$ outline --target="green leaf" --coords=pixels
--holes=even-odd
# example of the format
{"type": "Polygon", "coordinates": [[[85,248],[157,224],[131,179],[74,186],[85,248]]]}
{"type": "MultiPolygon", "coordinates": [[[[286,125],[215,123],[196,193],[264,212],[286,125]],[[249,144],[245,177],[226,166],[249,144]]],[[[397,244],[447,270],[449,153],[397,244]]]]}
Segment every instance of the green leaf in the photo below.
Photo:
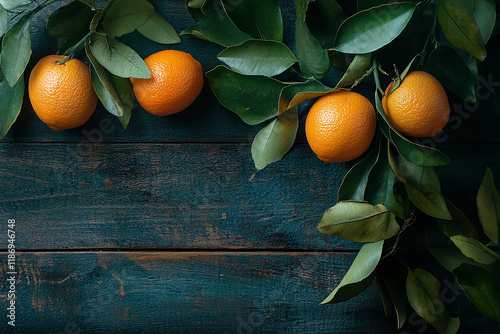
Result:
{"type": "Polygon", "coordinates": [[[475,79],[467,65],[459,54],[451,47],[441,45],[430,54],[427,64],[427,71],[438,79],[439,82],[456,95],[461,98],[473,103],[476,99],[475,92],[475,79]]]}
{"type": "Polygon", "coordinates": [[[445,165],[449,163],[450,159],[439,150],[412,142],[397,131],[391,123],[383,108],[381,100],[377,91],[375,91],[375,103],[376,109],[386,124],[379,122],[379,127],[387,139],[394,144],[399,154],[412,163],[421,166],[427,166],[432,167],[445,165]]]}
{"type": "Polygon", "coordinates": [[[389,160],[392,169],[399,180],[404,184],[410,199],[415,206],[430,216],[450,221],[451,217],[445,202],[444,198],[441,194],[440,182],[436,172],[432,167],[426,167],[418,166],[407,161],[400,155],[396,159],[390,151],[389,160]]]}
{"type": "Polygon", "coordinates": [[[347,300],[357,295],[366,289],[371,283],[375,275],[375,270],[380,260],[383,247],[383,241],[364,244],[344,277],[339,284],[334,290],[321,304],[334,303],[339,303],[347,300]]]}
{"type": "Polygon", "coordinates": [[[377,50],[393,41],[403,30],[410,20],[416,8],[416,4],[409,2],[398,3],[383,5],[359,12],[350,17],[342,23],[338,30],[334,45],[334,49],[339,52],[354,54],[366,54],[377,50]]]}
{"type": "Polygon", "coordinates": [[[319,41],[323,48],[332,48],[335,38],[336,33],[340,25],[346,18],[341,7],[338,4],[336,0],[316,0],[309,3],[308,9],[306,15],[306,23],[312,35],[319,41]]]}
{"type": "Polygon", "coordinates": [[[459,249],[454,246],[442,246],[430,248],[430,252],[433,256],[444,268],[450,272],[457,268],[464,263],[475,265],[483,268],[488,270],[488,266],[479,263],[464,255],[459,249]]]}
{"type": "Polygon", "coordinates": [[[414,270],[408,270],[408,275],[406,283],[407,295],[409,303],[417,313],[419,315],[430,324],[441,334],[445,334],[449,323],[449,316],[444,304],[440,299],[441,285],[439,281],[431,274],[423,269],[418,268],[414,270]]]}
{"type": "Polygon", "coordinates": [[[0,0],[0,5],[6,9],[7,10],[11,10],[24,6],[33,2],[33,0],[0,0]]]}
{"type": "Polygon", "coordinates": [[[162,15],[155,11],[152,16],[141,26],[137,29],[140,34],[149,39],[158,43],[165,44],[171,44],[180,43],[180,39],[172,25],[165,20],[162,15]]]}
{"type": "Polygon", "coordinates": [[[124,109],[122,116],[117,116],[122,125],[125,130],[129,123],[132,114],[132,110],[134,102],[134,98],[133,87],[129,79],[123,78],[110,74],[110,78],[113,86],[121,102],[124,109]]]}
{"type": "Polygon", "coordinates": [[[12,125],[16,120],[21,110],[25,88],[24,78],[21,76],[17,83],[12,87],[4,80],[0,82],[0,139],[2,139],[7,133],[12,125]]]}
{"type": "Polygon", "coordinates": [[[191,8],[198,8],[196,9],[203,8],[201,7],[205,4],[206,0],[188,0],[188,7],[191,8]]]}
{"type": "Polygon", "coordinates": [[[460,321],[458,317],[450,317],[449,320],[447,328],[445,332],[445,334],[455,334],[458,332],[460,325],[460,321]]]}
{"type": "Polygon", "coordinates": [[[477,203],[479,218],[485,233],[491,241],[500,246],[500,194],[495,186],[492,172],[490,168],[487,168],[478,193],[476,201],[477,203]]]}
{"type": "Polygon", "coordinates": [[[151,74],[149,69],[144,61],[134,50],[112,37],[98,34],[93,34],[91,38],[90,48],[97,61],[110,72],[115,75],[125,78],[150,78],[151,74]]]}
{"type": "Polygon", "coordinates": [[[494,0],[474,0],[473,3],[472,13],[476,23],[483,39],[484,44],[486,44],[490,38],[494,28],[496,19],[496,6],[494,0]]]}
{"type": "Polygon", "coordinates": [[[239,30],[227,14],[227,12],[220,0],[206,0],[201,8],[191,7],[188,8],[196,23],[196,24],[184,30],[181,34],[189,34],[194,36],[192,37],[200,38],[227,47],[240,44],[245,41],[253,38],[240,30],[239,30]]]}
{"type": "Polygon", "coordinates": [[[467,296],[474,306],[485,316],[495,321],[500,322],[500,292],[499,277],[488,271],[480,267],[468,264],[463,264],[456,268],[453,272],[459,284],[465,292],[467,296]]]}
{"type": "Polygon", "coordinates": [[[318,225],[318,229],[321,233],[338,236],[348,240],[359,242],[374,242],[390,238],[397,234],[400,228],[395,218],[394,214],[382,205],[372,205],[366,202],[345,201],[341,201],[326,211],[323,215],[318,225]]]}
{"type": "Polygon", "coordinates": [[[294,55],[287,46],[279,42],[258,40],[249,40],[239,45],[230,47],[222,51],[217,57],[220,60],[232,68],[231,69],[242,74],[251,75],[275,76],[282,73],[295,63],[297,60],[294,55]]]}
{"type": "Polygon", "coordinates": [[[295,4],[297,16],[295,30],[296,51],[302,75],[308,78],[320,79],[328,72],[331,67],[330,59],[326,50],[324,50],[320,43],[311,35],[305,21],[309,0],[295,0],[295,4]]]}
{"type": "Polygon", "coordinates": [[[398,202],[394,194],[394,189],[395,175],[391,168],[388,159],[387,141],[382,141],[379,147],[379,151],[376,163],[371,170],[367,180],[366,188],[364,196],[365,200],[374,205],[381,204],[393,212],[399,217],[403,219],[405,218],[405,211],[401,203],[398,202]]]}
{"type": "Polygon", "coordinates": [[[355,86],[356,83],[368,75],[372,71],[371,62],[371,53],[366,54],[360,54],[356,55],[346,71],[336,86],[337,87],[355,86]]]}
{"type": "Polygon", "coordinates": [[[222,0],[226,12],[229,17],[240,30],[255,39],[270,40],[281,42],[283,39],[283,25],[281,11],[276,0],[262,0],[244,1],[222,0]]]}
{"type": "Polygon", "coordinates": [[[358,5],[358,11],[361,11],[367,9],[385,4],[399,2],[399,0],[359,0],[357,1],[358,5]]]}
{"type": "Polygon", "coordinates": [[[384,313],[387,319],[392,314],[393,304],[391,297],[389,293],[388,288],[384,281],[382,279],[378,273],[376,276],[376,285],[380,295],[384,310],[384,313]]]}
{"type": "Polygon", "coordinates": [[[380,277],[384,282],[387,288],[390,297],[396,312],[397,324],[397,328],[400,329],[404,325],[406,318],[408,306],[408,300],[406,296],[406,287],[405,285],[407,273],[407,268],[402,266],[400,267],[395,267],[387,268],[383,271],[377,271],[377,279],[380,277]]]}
{"type": "Polygon", "coordinates": [[[446,204],[452,218],[451,220],[444,220],[438,219],[438,223],[442,232],[447,236],[450,237],[457,235],[462,235],[476,239],[477,233],[473,225],[470,221],[457,207],[452,204],[449,200],[445,199],[446,204]]]}
{"type": "Polygon", "coordinates": [[[94,0],[77,0],[84,4],[90,7],[91,9],[95,9],[95,4],[94,0]]]}
{"type": "Polygon", "coordinates": [[[290,150],[295,140],[299,122],[297,108],[292,108],[280,115],[259,131],[254,140],[251,147],[251,151],[255,166],[259,170],[263,169],[269,164],[279,160],[290,150]]]}
{"type": "Polygon", "coordinates": [[[112,0],[108,5],[101,22],[105,32],[109,35],[118,37],[132,32],[146,23],[155,12],[154,8],[147,0],[112,0]]]}
{"type": "Polygon", "coordinates": [[[483,61],[486,56],[486,51],[482,37],[471,10],[466,3],[461,1],[449,0],[436,0],[437,17],[446,38],[456,47],[467,52],[478,59],[483,61]]]}
{"type": "Polygon", "coordinates": [[[8,25],[9,21],[8,17],[7,12],[4,7],[3,8],[0,4],[0,38],[4,35],[7,30],[8,25]]]}
{"type": "Polygon", "coordinates": [[[500,256],[493,251],[488,248],[481,242],[472,238],[460,235],[455,235],[450,238],[457,248],[466,256],[470,258],[479,263],[487,265],[492,264],[500,260],[500,256]]]}
{"type": "Polygon", "coordinates": [[[219,102],[226,108],[237,114],[242,120],[248,124],[253,125],[257,124],[277,116],[279,111],[278,106],[281,91],[285,85],[280,82],[264,76],[255,76],[243,75],[230,70],[223,66],[218,66],[205,74],[207,78],[211,88],[219,102]]]}
{"type": "Polygon", "coordinates": [[[74,1],[55,10],[47,19],[45,28],[48,35],[58,38],[61,37],[68,37],[80,32],[83,28],[87,29],[95,13],[86,5],[78,1],[74,1]]]}
{"type": "Polygon", "coordinates": [[[320,83],[316,82],[304,82],[302,83],[297,83],[291,84],[283,88],[280,98],[279,107],[279,112],[280,114],[285,111],[298,105],[308,100],[325,95],[326,94],[333,91],[333,89],[329,87],[325,86],[320,83]]]}
{"type": "Polygon", "coordinates": [[[369,175],[378,158],[378,151],[376,148],[372,148],[368,154],[360,161],[350,168],[350,170],[346,173],[338,191],[338,201],[352,200],[359,201],[363,201],[369,175]]]}
{"type": "Polygon", "coordinates": [[[12,88],[23,74],[31,56],[31,44],[29,26],[33,14],[29,14],[22,17],[4,36],[2,42],[2,51],[0,57],[0,63],[4,77],[12,88]]]}

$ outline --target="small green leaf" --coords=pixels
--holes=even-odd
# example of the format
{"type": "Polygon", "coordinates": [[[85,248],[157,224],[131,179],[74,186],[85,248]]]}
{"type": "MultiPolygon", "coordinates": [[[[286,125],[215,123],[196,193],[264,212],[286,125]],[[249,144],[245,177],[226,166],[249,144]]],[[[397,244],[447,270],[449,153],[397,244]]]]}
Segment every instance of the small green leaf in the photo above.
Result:
{"type": "Polygon", "coordinates": [[[17,83],[12,87],[4,80],[0,82],[0,139],[2,139],[7,133],[12,125],[16,120],[21,110],[25,88],[24,78],[21,76],[17,83]]]}
{"type": "Polygon", "coordinates": [[[475,80],[470,70],[459,54],[451,47],[441,45],[430,54],[427,64],[427,71],[438,79],[439,82],[456,95],[461,98],[473,103],[476,99],[475,92],[475,80]]]}
{"type": "Polygon", "coordinates": [[[245,1],[223,0],[222,1],[227,14],[234,24],[243,32],[249,35],[255,39],[270,40],[281,42],[283,39],[283,25],[281,11],[276,0],[261,0],[245,1]]]}
{"type": "Polygon", "coordinates": [[[458,332],[460,325],[460,321],[458,317],[450,317],[449,320],[447,328],[445,332],[445,334],[455,334],[458,332]]]}
{"type": "Polygon", "coordinates": [[[444,268],[450,272],[457,268],[462,264],[465,263],[479,266],[486,269],[487,266],[478,263],[470,258],[466,257],[459,249],[454,246],[443,246],[437,247],[430,248],[430,252],[433,256],[444,268]]]}
{"type": "Polygon", "coordinates": [[[406,286],[407,268],[403,266],[391,267],[383,271],[377,271],[377,279],[380,277],[384,282],[387,287],[389,294],[396,312],[397,324],[397,328],[400,329],[404,325],[406,318],[408,306],[408,300],[406,296],[406,286]]]}
{"type": "Polygon", "coordinates": [[[54,11],[47,19],[45,28],[48,35],[58,38],[61,37],[69,37],[79,32],[84,28],[88,29],[90,23],[95,13],[86,5],[78,1],[74,1],[66,5],[61,7],[54,11]]]}
{"type": "Polygon", "coordinates": [[[165,20],[162,15],[155,11],[152,16],[141,26],[137,29],[140,34],[149,39],[158,43],[165,44],[171,44],[180,43],[180,39],[172,25],[165,20]]]}
{"type": "Polygon", "coordinates": [[[342,23],[338,30],[334,45],[334,49],[338,52],[356,54],[366,54],[377,50],[393,41],[403,30],[410,20],[416,8],[416,4],[409,2],[400,2],[402,3],[389,4],[383,5],[359,12],[350,17],[342,23]]]}
{"type": "Polygon", "coordinates": [[[144,61],[134,50],[112,37],[98,34],[93,34],[91,38],[90,47],[92,53],[99,63],[103,66],[110,72],[115,75],[125,78],[150,78],[151,74],[149,69],[144,61]]]}
{"type": "Polygon", "coordinates": [[[375,270],[380,260],[383,247],[383,241],[364,244],[344,277],[339,284],[334,290],[321,304],[334,303],[339,303],[347,300],[357,295],[366,289],[371,283],[375,275],[375,270]]]}
{"type": "Polygon", "coordinates": [[[305,21],[307,9],[309,4],[309,0],[295,0],[295,4],[297,16],[295,30],[296,51],[302,75],[308,78],[320,79],[328,72],[331,67],[330,59],[326,50],[324,50],[320,43],[311,35],[305,21]]]}
{"type": "Polygon", "coordinates": [[[426,321],[430,324],[441,334],[445,334],[448,327],[449,320],[449,316],[444,304],[440,298],[441,288],[440,282],[431,274],[423,269],[417,268],[417,269],[408,271],[408,275],[406,285],[408,301],[415,311],[426,321]]]}
{"type": "Polygon", "coordinates": [[[129,79],[123,78],[110,74],[110,78],[113,86],[121,102],[124,109],[123,116],[117,116],[122,125],[125,130],[129,123],[132,114],[132,110],[134,102],[134,98],[133,87],[129,79]]]}
{"type": "Polygon", "coordinates": [[[344,87],[353,85],[368,74],[371,73],[372,68],[371,65],[371,53],[366,54],[359,54],[355,56],[352,62],[349,66],[345,73],[335,87],[344,87]]]}
{"type": "Polygon", "coordinates": [[[238,115],[247,124],[254,125],[272,118],[278,116],[279,108],[279,100],[284,84],[276,80],[263,76],[255,76],[243,75],[230,70],[223,66],[218,66],[205,74],[207,78],[211,88],[219,102],[225,107],[238,115]]]}
{"type": "Polygon", "coordinates": [[[251,151],[255,166],[259,170],[263,169],[269,164],[279,160],[290,150],[295,140],[299,122],[297,108],[292,108],[280,115],[259,131],[254,140],[251,147],[251,151]]]}
{"type": "Polygon", "coordinates": [[[203,8],[201,7],[205,4],[206,0],[188,0],[188,7],[191,8],[198,8],[196,9],[203,8]]]}
{"type": "Polygon", "coordinates": [[[4,77],[12,88],[23,74],[31,56],[31,43],[29,27],[33,14],[27,14],[20,19],[4,36],[2,42],[2,51],[0,57],[0,63],[4,77]]]}
{"type": "Polygon", "coordinates": [[[341,7],[339,5],[336,0],[316,0],[309,3],[308,9],[306,15],[306,23],[312,35],[319,41],[323,48],[332,48],[335,38],[336,33],[340,25],[346,18],[341,7]]]}
{"type": "Polygon", "coordinates": [[[470,258],[479,263],[487,265],[492,264],[500,260],[500,256],[493,251],[488,248],[478,240],[460,235],[455,235],[450,238],[457,248],[466,256],[470,258]]]}
{"type": "Polygon", "coordinates": [[[338,201],[352,200],[359,201],[363,201],[369,175],[377,160],[378,154],[378,148],[372,148],[368,154],[363,159],[357,163],[346,173],[338,191],[338,201]]]}
{"type": "Polygon", "coordinates": [[[9,21],[8,17],[7,12],[4,7],[3,8],[0,4],[0,38],[4,35],[7,30],[8,25],[9,21]]]}
{"type": "Polygon", "coordinates": [[[445,199],[446,204],[452,218],[451,220],[445,220],[437,219],[442,232],[447,236],[450,237],[457,235],[462,235],[476,239],[477,233],[473,225],[470,221],[457,207],[452,204],[449,200],[445,199]]]}
{"type": "Polygon", "coordinates": [[[488,238],[497,245],[500,245],[500,194],[495,186],[492,172],[490,168],[487,168],[481,185],[476,200],[478,209],[479,217],[481,223],[484,231],[488,238]]]}
{"type": "Polygon", "coordinates": [[[12,10],[29,4],[33,2],[33,0],[0,0],[0,5],[6,9],[7,10],[12,10]]]}
{"type": "Polygon", "coordinates": [[[436,0],[437,17],[446,38],[456,47],[467,52],[478,59],[483,61],[486,56],[486,51],[482,37],[470,8],[468,8],[467,4],[460,1],[450,0],[436,0]]]}
{"type": "Polygon", "coordinates": [[[221,45],[227,47],[240,44],[245,41],[253,38],[240,30],[239,30],[227,14],[227,11],[223,4],[220,0],[206,0],[203,4],[201,8],[197,6],[193,7],[187,7],[196,22],[196,24],[184,30],[181,34],[189,34],[194,37],[204,39],[221,45]]]}
{"type": "Polygon", "coordinates": [[[378,273],[376,276],[376,285],[380,295],[384,310],[384,313],[387,319],[392,314],[392,310],[394,306],[389,293],[388,288],[384,281],[382,279],[378,273]]]}
{"type": "Polygon", "coordinates": [[[305,82],[301,83],[297,83],[291,84],[283,88],[280,98],[279,107],[279,112],[280,114],[285,111],[298,105],[306,101],[326,94],[333,91],[333,89],[329,87],[325,86],[320,83],[316,82],[305,82]]]}
{"type": "Polygon", "coordinates": [[[220,60],[232,68],[231,69],[242,74],[253,75],[274,76],[280,74],[294,64],[297,60],[294,55],[287,46],[282,43],[273,41],[253,40],[249,40],[239,45],[230,47],[222,51],[217,57],[220,60]]]}
{"type": "Polygon", "coordinates": [[[366,202],[342,201],[326,211],[323,215],[318,225],[318,229],[321,233],[338,236],[348,240],[359,242],[374,242],[390,238],[397,234],[400,228],[395,219],[395,215],[382,205],[372,205],[366,202]]]}
{"type": "Polygon", "coordinates": [[[483,39],[484,44],[486,44],[490,38],[494,28],[496,19],[496,9],[495,0],[476,0],[471,2],[473,2],[473,6],[472,13],[476,23],[477,23],[479,30],[483,39]]]}
{"type": "Polygon", "coordinates": [[[105,32],[109,35],[117,37],[130,33],[140,27],[149,20],[149,19],[155,12],[154,8],[147,0],[112,0],[108,5],[101,22],[105,32]]]}
{"type": "Polygon", "coordinates": [[[500,278],[496,275],[480,267],[468,264],[463,264],[456,268],[453,272],[459,284],[465,292],[467,296],[474,306],[485,316],[495,321],[500,322],[500,286],[498,283],[500,278]]]}

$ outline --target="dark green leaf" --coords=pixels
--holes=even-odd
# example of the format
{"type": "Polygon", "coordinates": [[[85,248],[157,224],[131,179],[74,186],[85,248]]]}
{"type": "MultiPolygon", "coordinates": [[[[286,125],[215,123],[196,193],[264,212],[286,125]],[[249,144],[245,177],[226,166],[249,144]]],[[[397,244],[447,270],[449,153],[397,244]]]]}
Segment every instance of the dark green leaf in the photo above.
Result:
{"type": "Polygon", "coordinates": [[[346,18],[341,7],[338,4],[336,0],[316,0],[309,3],[306,18],[306,23],[311,33],[321,44],[325,48],[332,48],[335,38],[336,33],[340,25],[346,18]]]}
{"type": "Polygon", "coordinates": [[[342,201],[329,209],[324,213],[318,225],[318,229],[321,233],[338,236],[348,240],[359,242],[374,242],[390,238],[397,234],[400,229],[394,214],[382,205],[372,205],[366,202],[342,201]]]}
{"type": "Polygon", "coordinates": [[[477,196],[477,204],[479,216],[483,229],[488,238],[497,245],[500,245],[500,194],[495,186],[492,172],[490,168],[487,169],[477,196]]]}
{"type": "Polygon", "coordinates": [[[399,2],[399,0],[359,0],[357,1],[358,5],[358,11],[366,10],[367,9],[385,4],[399,2]]]}
{"type": "Polygon", "coordinates": [[[459,54],[452,48],[447,46],[441,45],[430,54],[427,65],[427,71],[438,79],[443,85],[457,96],[470,102],[475,102],[476,98],[475,93],[475,80],[470,70],[459,54]]]}
{"type": "MultiPolygon", "coordinates": [[[[262,0],[244,1],[222,0],[226,13],[238,28],[243,32],[256,39],[269,40],[273,40],[279,42],[283,41],[283,25],[281,11],[276,0],[262,0]]],[[[205,10],[206,5],[203,9],[205,10]]]]}
{"type": "Polygon", "coordinates": [[[281,82],[264,76],[253,76],[243,75],[228,69],[222,66],[218,66],[206,74],[208,80],[211,88],[219,102],[225,107],[238,115],[244,121],[248,124],[253,125],[257,124],[272,118],[278,115],[278,109],[280,93],[284,86],[281,82]]]}
{"type": "Polygon", "coordinates": [[[8,17],[7,12],[0,4],[0,38],[4,35],[7,30],[9,20],[8,17]]]}
{"type": "Polygon", "coordinates": [[[292,108],[280,115],[259,131],[252,144],[251,151],[255,166],[259,170],[263,169],[269,164],[279,160],[290,150],[295,140],[299,122],[297,108],[292,108]]]}
{"type": "Polygon", "coordinates": [[[404,325],[406,318],[408,306],[408,301],[406,295],[406,288],[405,284],[407,273],[406,267],[393,267],[388,271],[382,271],[378,272],[378,276],[380,276],[386,285],[391,299],[396,312],[397,322],[397,328],[400,329],[404,325]]]}
{"type": "Polygon", "coordinates": [[[353,85],[360,80],[370,73],[372,69],[371,64],[371,53],[367,54],[359,54],[355,56],[352,62],[349,66],[345,73],[340,80],[337,85],[337,87],[344,87],[353,85]]]}
{"type": "Polygon", "coordinates": [[[205,4],[206,0],[188,0],[188,7],[191,8],[198,8],[196,9],[203,8],[201,7],[205,4]]]}
{"type": "Polygon", "coordinates": [[[449,320],[447,328],[445,332],[445,334],[455,334],[458,332],[460,325],[460,321],[458,317],[450,317],[449,320]]]}
{"type": "Polygon", "coordinates": [[[445,334],[449,323],[449,316],[444,304],[440,298],[441,284],[431,273],[419,268],[414,270],[409,270],[406,285],[408,301],[413,308],[417,313],[419,315],[430,324],[441,334],[445,334]]]}
{"type": "Polygon", "coordinates": [[[480,267],[468,264],[463,264],[456,268],[453,272],[458,282],[474,306],[485,316],[495,321],[500,322],[500,290],[499,277],[480,267]]]}
{"type": "Polygon", "coordinates": [[[279,42],[258,40],[249,40],[239,45],[230,47],[222,51],[217,57],[220,60],[232,68],[231,69],[242,74],[253,75],[274,76],[280,74],[294,64],[297,60],[294,55],[287,46],[279,42]]]}
{"type": "Polygon", "coordinates": [[[22,17],[5,35],[2,41],[2,51],[0,57],[0,63],[4,77],[12,88],[22,76],[31,56],[31,44],[29,26],[33,14],[29,14],[22,17]]]}
{"type": "Polygon", "coordinates": [[[372,282],[375,274],[374,272],[380,260],[383,247],[383,240],[375,243],[370,243],[364,244],[344,277],[339,284],[334,290],[321,304],[332,303],[339,303],[347,300],[357,295],[366,289],[372,282]]]}
{"type": "Polygon", "coordinates": [[[468,237],[475,238],[477,234],[473,225],[467,217],[456,207],[449,201],[445,199],[446,204],[452,218],[452,220],[445,220],[437,219],[442,232],[449,237],[456,235],[463,235],[468,237]]]}
{"type": "Polygon", "coordinates": [[[147,66],[144,61],[134,50],[112,37],[98,34],[94,34],[91,39],[90,48],[94,56],[100,64],[113,74],[125,78],[150,78],[151,74],[147,66]]]}
{"type": "Polygon", "coordinates": [[[489,270],[489,266],[481,264],[465,256],[459,249],[454,246],[442,246],[440,247],[435,247],[430,249],[431,253],[434,257],[444,268],[450,272],[457,268],[464,263],[476,265],[485,269],[489,270]]]}
{"type": "Polygon", "coordinates": [[[472,12],[484,42],[486,44],[490,38],[494,28],[496,19],[496,6],[494,0],[475,0],[473,2],[474,6],[472,12]]]}
{"type": "Polygon", "coordinates": [[[465,236],[459,235],[455,235],[450,238],[457,248],[466,256],[470,258],[479,263],[487,265],[492,264],[500,260],[500,256],[493,251],[488,248],[483,244],[479,241],[465,236]]]}
{"type": "Polygon", "coordinates": [[[486,51],[481,34],[471,11],[467,4],[461,1],[449,0],[436,0],[437,16],[443,32],[446,37],[454,46],[467,52],[478,59],[483,61],[486,56],[486,51]]]}
{"type": "Polygon", "coordinates": [[[366,54],[377,50],[393,41],[403,30],[410,20],[416,8],[416,4],[409,2],[398,3],[383,5],[359,12],[345,20],[339,28],[334,45],[335,50],[343,53],[360,54],[366,54]]]}
{"type": "Polygon", "coordinates": [[[321,45],[310,33],[305,21],[309,0],[295,0],[295,4],[297,15],[295,31],[296,51],[302,75],[308,78],[313,78],[320,79],[328,72],[331,66],[330,59],[327,51],[325,51],[321,45]]]}
{"type": "Polygon", "coordinates": [[[346,174],[338,191],[338,201],[353,200],[361,201],[364,200],[364,196],[370,172],[377,160],[378,154],[377,148],[372,148],[368,154],[360,161],[353,166],[346,174]]]}
{"type": "Polygon", "coordinates": [[[25,88],[24,78],[21,76],[17,83],[12,87],[4,80],[0,82],[0,139],[2,139],[7,133],[12,125],[16,120],[21,110],[25,88]]]}
{"type": "Polygon", "coordinates": [[[384,313],[387,319],[392,313],[392,311],[394,306],[391,299],[387,286],[380,276],[377,273],[376,278],[376,285],[380,295],[384,310],[384,313]]]}
{"type": "Polygon", "coordinates": [[[291,84],[283,89],[281,93],[279,105],[279,112],[280,114],[286,110],[294,107],[305,101],[321,96],[333,91],[333,89],[329,87],[325,86],[320,83],[316,82],[307,82],[303,83],[299,83],[291,84]]]}
{"type": "Polygon", "coordinates": [[[95,9],[95,4],[94,0],[77,0],[84,4],[88,6],[93,9],[95,9]]]}
{"type": "Polygon", "coordinates": [[[129,79],[123,78],[110,74],[110,78],[113,86],[121,102],[124,109],[123,115],[118,117],[118,118],[122,125],[125,130],[129,123],[130,117],[131,119],[132,110],[134,102],[134,97],[133,88],[131,83],[129,79]]]}
{"type": "Polygon", "coordinates": [[[0,5],[6,9],[8,10],[12,10],[25,5],[29,4],[33,2],[33,0],[0,0],[0,5]]]}
{"type": "Polygon", "coordinates": [[[158,43],[165,44],[169,44],[180,43],[180,39],[175,30],[163,17],[162,15],[155,11],[152,16],[141,26],[137,29],[140,34],[149,39],[158,43]]]}
{"type": "Polygon", "coordinates": [[[155,12],[154,8],[147,0],[113,0],[108,4],[106,12],[103,15],[101,22],[105,32],[109,35],[118,37],[132,32],[140,27],[149,20],[149,19],[155,12]]]}
{"type": "Polygon", "coordinates": [[[193,35],[193,37],[204,39],[221,45],[227,47],[240,44],[245,41],[252,39],[252,37],[239,30],[227,14],[226,10],[220,0],[206,0],[201,8],[193,7],[188,7],[189,11],[195,20],[196,24],[188,28],[180,34],[188,34],[193,35]]]}
{"type": "Polygon", "coordinates": [[[394,181],[393,191],[396,199],[401,206],[403,210],[402,211],[402,216],[401,213],[396,213],[398,214],[400,218],[405,219],[409,218],[411,215],[413,211],[413,206],[411,201],[408,196],[408,194],[405,187],[403,182],[396,178],[394,181]]]}
{"type": "Polygon", "coordinates": [[[423,167],[410,163],[401,156],[395,158],[390,151],[389,160],[392,169],[399,180],[404,183],[408,196],[414,205],[428,215],[433,217],[448,220],[452,219],[448,210],[444,198],[441,194],[440,183],[436,171],[431,167],[423,167]]]}
{"type": "Polygon", "coordinates": [[[90,23],[95,13],[86,5],[78,1],[74,1],[66,5],[61,7],[54,11],[47,19],[45,28],[48,35],[58,38],[61,37],[68,37],[77,33],[84,28],[88,29],[90,23]]]}

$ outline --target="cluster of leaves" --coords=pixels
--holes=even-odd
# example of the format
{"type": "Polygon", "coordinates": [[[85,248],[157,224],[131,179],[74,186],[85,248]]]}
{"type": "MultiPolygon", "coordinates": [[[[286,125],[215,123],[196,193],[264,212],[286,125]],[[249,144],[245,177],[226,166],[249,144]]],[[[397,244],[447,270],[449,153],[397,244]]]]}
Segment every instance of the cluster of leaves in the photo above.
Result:
{"type": "MultiPolygon", "coordinates": [[[[411,268],[398,254],[399,238],[422,215],[436,219],[455,247],[434,251],[436,258],[454,273],[472,303],[487,316],[498,321],[500,297],[498,289],[492,285],[498,277],[498,255],[479,241],[470,222],[441,192],[440,181],[434,168],[450,163],[449,158],[435,148],[419,144],[397,131],[389,121],[381,102],[384,92],[381,81],[388,78],[384,66],[403,63],[408,65],[400,75],[395,67],[394,90],[411,70],[422,69],[434,75],[450,92],[467,101],[476,101],[475,90],[478,80],[477,64],[486,57],[486,43],[493,34],[496,20],[496,9],[494,0],[441,0],[416,2],[410,1],[358,0],[356,10],[350,14],[346,5],[333,0],[295,0],[295,40],[287,45],[283,41],[283,24],[280,9],[276,1],[187,0],[188,8],[197,23],[183,32],[225,47],[217,57],[223,63],[207,73],[210,86],[220,103],[250,125],[268,122],[256,135],[251,149],[256,168],[261,169],[284,156],[293,145],[299,122],[298,105],[337,89],[352,89],[365,79],[374,81],[374,101],[378,116],[378,131],[372,147],[363,158],[349,169],[338,192],[338,203],[325,212],[318,225],[320,232],[354,241],[365,243],[345,277],[324,303],[342,302],[362,292],[375,278],[388,314],[392,304],[396,310],[398,329],[404,324],[409,305],[440,333],[455,333],[459,326],[459,318],[450,318],[439,297],[441,284],[431,273],[419,268],[411,268]],[[329,73],[341,70],[344,75],[332,85],[329,73]]],[[[498,217],[491,216],[499,207],[490,172],[481,187],[480,216],[486,233],[497,246],[499,241],[488,230],[498,231],[498,217]]]]}
{"type": "MultiPolygon", "coordinates": [[[[90,63],[92,83],[97,94],[106,109],[112,114],[118,117],[124,128],[127,127],[131,114],[134,97],[130,78],[149,78],[151,74],[143,59],[131,48],[116,38],[137,31],[145,37],[156,42],[164,44],[179,43],[180,39],[174,29],[154,8],[147,0],[112,0],[101,10],[97,9],[93,0],[74,0],[68,4],[58,7],[48,18],[45,26],[47,34],[58,39],[59,53],[67,56],[66,61],[72,58],[84,48],[90,63]]],[[[3,79],[0,83],[0,139],[4,136],[15,121],[22,107],[25,88],[24,73],[31,56],[31,39],[29,27],[31,19],[44,8],[58,0],[51,0],[39,3],[32,0],[0,0],[0,37],[2,37],[2,51],[0,55],[0,64],[3,74],[3,79]]]]}

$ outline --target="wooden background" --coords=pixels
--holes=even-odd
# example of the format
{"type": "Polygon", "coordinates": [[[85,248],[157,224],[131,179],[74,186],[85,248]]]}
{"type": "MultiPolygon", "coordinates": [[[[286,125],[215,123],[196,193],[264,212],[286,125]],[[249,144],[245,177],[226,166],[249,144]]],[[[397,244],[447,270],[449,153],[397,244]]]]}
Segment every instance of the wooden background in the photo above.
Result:
{"type": "MultiPolygon", "coordinates": [[[[319,161],[305,143],[303,119],[296,144],[286,158],[257,172],[251,159],[250,144],[260,126],[248,127],[235,115],[221,107],[206,84],[202,94],[190,108],[179,114],[163,118],[153,116],[136,106],[127,131],[100,106],[90,121],[78,129],[55,132],[40,121],[26,102],[17,122],[0,144],[0,240],[0,307],[6,308],[7,219],[16,219],[16,245],[18,260],[16,328],[7,327],[6,311],[0,312],[0,333],[382,333],[434,333],[415,318],[400,331],[396,329],[394,319],[385,319],[381,303],[374,286],[358,297],[338,305],[318,305],[340,281],[359,249],[358,244],[320,234],[315,228],[321,214],[336,202],[336,193],[345,172],[343,164],[329,164],[319,161]]],[[[497,84],[484,87],[480,107],[461,115],[458,121],[445,129],[446,139],[440,146],[452,159],[452,165],[439,169],[445,194],[465,209],[475,219],[474,199],[486,166],[492,167],[500,187],[500,161],[498,157],[500,140],[498,43],[492,43],[488,59],[481,69],[483,78],[497,84]]],[[[434,263],[425,249],[444,240],[432,221],[416,227],[403,246],[414,263],[431,269],[453,286],[453,280],[434,263]]],[[[499,325],[480,316],[461,294],[446,307],[463,321],[460,333],[500,333],[499,325]]],[[[42,57],[56,52],[56,41],[46,36],[43,29],[44,20],[54,6],[35,17],[31,28],[33,55],[28,70],[42,57]]],[[[205,72],[217,65],[216,55],[222,49],[209,43],[182,35],[182,44],[167,47],[191,52],[201,63],[205,72]]],[[[155,1],[150,2],[179,32],[193,23],[183,1],[155,1]]],[[[124,40],[144,57],[166,47],[148,41],[133,33],[124,40]]],[[[291,1],[282,1],[287,43],[293,40],[294,9],[291,1]]],[[[468,107],[452,100],[452,110],[468,107]]],[[[358,89],[371,95],[373,86],[358,89]]]]}

